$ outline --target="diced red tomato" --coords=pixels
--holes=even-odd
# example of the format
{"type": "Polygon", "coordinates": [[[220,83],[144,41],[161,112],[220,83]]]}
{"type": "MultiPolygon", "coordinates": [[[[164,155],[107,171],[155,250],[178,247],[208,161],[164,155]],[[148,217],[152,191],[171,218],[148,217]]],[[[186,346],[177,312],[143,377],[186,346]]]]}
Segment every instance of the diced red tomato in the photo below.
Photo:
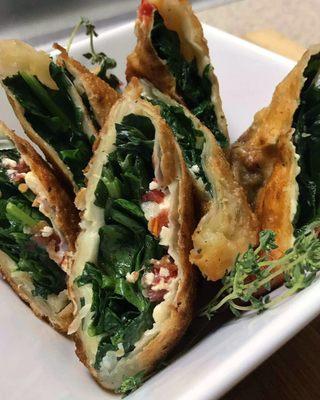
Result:
{"type": "Polygon", "coordinates": [[[161,290],[155,291],[151,289],[150,288],[147,292],[147,296],[151,302],[160,302],[162,301],[164,297],[167,292],[167,290],[161,290]]]}
{"type": "Polygon", "coordinates": [[[154,283],[154,285],[158,284],[162,278],[165,282],[167,282],[171,279],[177,276],[177,268],[170,256],[167,255],[163,257],[162,256],[161,260],[155,262],[153,266],[153,272],[155,276],[154,283]],[[161,268],[165,268],[168,272],[167,276],[162,276],[160,273],[161,268]]]}
{"type": "Polygon", "coordinates": [[[177,268],[171,257],[167,255],[158,260],[155,260],[153,264],[153,271],[154,277],[152,282],[149,286],[147,292],[147,297],[153,302],[158,302],[162,301],[165,295],[169,291],[165,288],[170,282],[173,279],[177,276],[177,268]],[[160,285],[159,290],[157,290],[157,285],[160,285]]]}
{"type": "Polygon", "coordinates": [[[160,212],[156,217],[149,220],[148,227],[149,230],[154,236],[159,237],[162,227],[166,226],[167,227],[169,223],[168,212],[168,210],[164,210],[160,212]]]}
{"type": "Polygon", "coordinates": [[[164,200],[165,194],[161,191],[157,189],[155,189],[145,193],[142,197],[142,202],[146,202],[148,201],[155,202],[159,204],[164,200]]]}
{"type": "Polygon", "coordinates": [[[155,8],[153,5],[148,2],[148,0],[142,0],[141,3],[141,4],[138,10],[138,15],[140,19],[142,19],[146,17],[150,17],[152,14],[152,13],[155,8]]]}
{"type": "Polygon", "coordinates": [[[17,172],[22,173],[26,173],[30,171],[28,170],[30,170],[28,166],[25,162],[24,160],[20,159],[16,167],[15,168],[17,172]]]}

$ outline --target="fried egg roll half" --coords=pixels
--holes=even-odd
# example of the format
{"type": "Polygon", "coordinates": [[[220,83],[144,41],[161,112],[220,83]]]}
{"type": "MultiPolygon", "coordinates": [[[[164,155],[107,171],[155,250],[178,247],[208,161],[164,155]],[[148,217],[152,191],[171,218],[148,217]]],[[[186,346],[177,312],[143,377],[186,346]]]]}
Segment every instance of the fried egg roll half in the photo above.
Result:
{"type": "Polygon", "coordinates": [[[66,260],[68,252],[74,251],[76,238],[78,230],[78,213],[67,193],[59,184],[49,167],[26,141],[16,135],[0,121],[0,273],[13,289],[31,308],[37,316],[48,321],[58,330],[66,333],[72,318],[72,303],[68,300],[67,285],[67,265],[66,260]]]}
{"type": "Polygon", "coordinates": [[[75,317],[70,329],[75,335],[78,356],[102,386],[109,389],[117,389],[125,377],[141,372],[148,374],[182,336],[191,320],[194,297],[194,271],[189,261],[193,223],[192,184],[180,152],[176,145],[170,128],[162,118],[158,109],[150,103],[139,98],[134,98],[125,90],[123,97],[113,107],[101,134],[99,143],[87,173],[88,184],[86,189],[78,193],[77,203],[82,207],[81,232],[78,238],[70,282],[70,294],[75,306],[75,317]]]}
{"type": "Polygon", "coordinates": [[[61,52],[56,64],[44,51],[37,51],[26,43],[16,40],[2,40],[0,44],[0,78],[9,100],[26,134],[42,151],[58,175],[68,186],[72,190],[76,191],[85,184],[83,171],[92,156],[92,145],[111,106],[118,99],[118,94],[102,80],[87,70],[74,60],[68,57],[63,48],[56,46],[61,52]]]}
{"type": "Polygon", "coordinates": [[[197,227],[193,234],[193,249],[190,256],[190,260],[199,267],[204,276],[211,280],[217,280],[223,277],[226,272],[233,264],[238,254],[247,249],[249,243],[256,243],[257,225],[255,217],[248,204],[243,190],[235,180],[230,167],[221,148],[209,130],[186,108],[168,96],[163,94],[148,82],[134,78],[128,88],[133,99],[141,97],[157,107],[162,117],[171,129],[182,154],[187,169],[192,180],[196,199],[196,207],[200,214],[197,227]]]}
{"type": "MultiPolygon", "coordinates": [[[[246,190],[263,229],[272,229],[276,234],[276,241],[279,248],[272,254],[276,258],[280,257],[288,248],[292,247],[297,232],[306,225],[319,217],[320,205],[320,46],[315,46],[305,53],[294,69],[288,75],[276,88],[270,105],[260,111],[255,115],[253,124],[247,131],[232,147],[232,156],[233,170],[239,181],[246,190]]],[[[281,283],[283,278],[279,277],[274,284],[281,283]]]]}
{"type": "Polygon", "coordinates": [[[132,77],[145,78],[161,91],[188,107],[191,112],[212,132],[220,146],[226,149],[229,141],[226,121],[223,111],[219,91],[219,85],[210,61],[208,46],[203,34],[202,26],[194,13],[188,1],[184,0],[142,0],[138,13],[135,30],[137,38],[137,43],[133,53],[128,56],[126,74],[128,82],[132,77]]]}

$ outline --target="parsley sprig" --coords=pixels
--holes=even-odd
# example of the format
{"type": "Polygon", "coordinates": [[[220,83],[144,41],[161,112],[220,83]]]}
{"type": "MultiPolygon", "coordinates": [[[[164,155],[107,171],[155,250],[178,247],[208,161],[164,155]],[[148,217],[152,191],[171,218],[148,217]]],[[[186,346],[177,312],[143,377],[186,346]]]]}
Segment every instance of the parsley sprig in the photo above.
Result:
{"type": "Polygon", "coordinates": [[[300,231],[294,243],[293,247],[287,250],[281,258],[272,260],[270,256],[272,251],[277,248],[275,241],[275,232],[268,230],[261,231],[259,237],[259,246],[255,249],[250,245],[247,251],[237,257],[234,267],[222,280],[223,286],[213,299],[202,311],[201,315],[205,316],[209,319],[222,307],[226,305],[236,316],[240,316],[241,312],[253,310],[257,312],[261,312],[267,309],[274,307],[288,297],[310,285],[316,277],[316,273],[320,270],[320,241],[318,237],[318,229],[320,221],[315,221],[300,231]],[[268,293],[257,298],[256,293],[263,288],[268,292],[271,288],[271,281],[280,275],[283,275],[286,289],[281,295],[271,297],[268,293]]]}
{"type": "Polygon", "coordinates": [[[84,26],[86,31],[86,35],[89,36],[90,44],[90,51],[82,55],[86,58],[89,59],[92,65],[99,65],[100,69],[97,74],[100,78],[104,80],[111,86],[115,89],[118,89],[120,85],[120,81],[115,75],[111,74],[107,77],[107,71],[116,67],[117,65],[116,61],[112,58],[108,57],[104,52],[97,52],[94,46],[94,38],[99,36],[96,31],[95,26],[88,18],[81,17],[80,20],[74,28],[69,38],[66,48],[68,53],[69,52],[74,39],[79,30],[84,26]]]}

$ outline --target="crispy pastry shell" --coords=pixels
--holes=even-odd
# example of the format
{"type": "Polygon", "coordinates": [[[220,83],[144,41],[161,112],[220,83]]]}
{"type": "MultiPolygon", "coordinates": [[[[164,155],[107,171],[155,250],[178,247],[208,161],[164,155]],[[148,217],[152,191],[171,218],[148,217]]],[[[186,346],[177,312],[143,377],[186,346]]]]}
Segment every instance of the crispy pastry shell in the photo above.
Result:
{"type": "MultiPolygon", "coordinates": [[[[47,54],[42,51],[37,51],[29,45],[19,40],[4,40],[0,42],[0,76],[1,80],[13,75],[20,71],[24,71],[36,76],[41,82],[52,89],[57,89],[55,82],[52,79],[49,72],[49,65],[51,60],[47,54]]],[[[103,81],[76,61],[68,57],[66,52],[60,45],[54,45],[55,48],[61,51],[58,62],[61,66],[62,62],[78,80],[81,84],[85,91],[94,114],[99,124],[102,125],[112,105],[120,95],[103,81]]],[[[2,84],[12,107],[27,136],[41,149],[49,163],[53,166],[54,172],[58,178],[70,191],[78,191],[71,172],[67,165],[63,162],[56,150],[45,140],[35,130],[25,117],[25,111],[13,94],[4,84],[2,84]]],[[[87,112],[83,110],[86,119],[92,133],[97,136],[97,132],[91,122],[87,112]]],[[[75,95],[80,101],[80,96],[75,90],[75,95]]]]}
{"type": "Polygon", "coordinates": [[[119,98],[120,94],[104,81],[95,74],[91,72],[79,62],[69,56],[67,52],[63,47],[56,43],[52,46],[61,52],[57,59],[57,64],[66,68],[82,86],[88,98],[89,102],[98,124],[102,127],[110,111],[112,106],[119,98]]]}
{"type": "Polygon", "coordinates": [[[130,84],[131,90],[135,91],[137,97],[142,96],[160,99],[169,105],[183,107],[184,114],[191,119],[195,128],[203,132],[205,140],[204,149],[202,153],[202,164],[207,177],[213,188],[214,195],[210,198],[203,184],[199,185],[196,179],[192,178],[198,205],[201,211],[197,227],[193,234],[193,248],[190,255],[190,261],[198,266],[204,276],[213,281],[221,279],[232,266],[238,254],[246,250],[249,244],[255,244],[257,239],[257,221],[248,204],[243,190],[236,181],[224,153],[212,134],[198,119],[185,108],[167,96],[161,93],[145,81],[138,81],[135,77],[130,84]]]}
{"type": "MultiPolygon", "coordinates": [[[[125,92],[122,98],[114,105],[102,130],[99,143],[87,173],[88,185],[85,193],[79,193],[83,207],[82,224],[83,229],[79,236],[77,243],[77,250],[69,283],[69,291],[75,307],[75,319],[74,324],[75,331],[76,351],[80,359],[89,369],[91,373],[101,386],[110,389],[115,389],[120,385],[124,377],[143,371],[147,373],[152,370],[160,359],[164,357],[183,335],[191,319],[195,292],[194,273],[188,258],[191,247],[191,235],[194,225],[192,199],[191,193],[192,185],[180,152],[176,146],[170,129],[160,116],[158,109],[147,102],[135,97],[129,88],[125,92]],[[161,158],[156,161],[155,171],[161,185],[175,185],[174,193],[176,201],[172,202],[170,217],[176,233],[170,248],[176,256],[175,260],[178,266],[178,271],[177,285],[170,292],[170,297],[166,299],[155,308],[162,307],[158,312],[153,328],[139,340],[134,351],[119,361],[110,373],[103,371],[103,366],[98,372],[93,366],[97,343],[95,338],[91,338],[82,330],[80,320],[76,321],[80,308],[79,297],[83,295],[80,289],[73,284],[74,278],[82,273],[85,261],[95,260],[97,250],[82,251],[84,244],[92,249],[97,247],[98,239],[97,231],[103,222],[103,210],[99,210],[93,205],[94,199],[94,191],[100,177],[102,168],[113,146],[115,135],[114,126],[115,122],[121,122],[122,117],[130,113],[135,113],[149,117],[156,128],[155,146],[158,148],[155,154],[161,158]]],[[[87,326],[86,317],[83,318],[83,326],[87,326]]]]}
{"type": "MultiPolygon", "coordinates": [[[[150,16],[139,16],[136,21],[135,32],[137,39],[137,43],[135,49],[127,58],[127,64],[126,75],[128,83],[132,77],[144,78],[148,80],[162,92],[170,96],[184,105],[184,102],[177,92],[176,84],[176,80],[170,72],[165,62],[159,58],[152,45],[151,38],[151,32],[153,24],[153,14],[150,16]]],[[[159,11],[169,29],[177,32],[180,38],[182,55],[189,61],[196,57],[199,72],[202,76],[205,67],[210,63],[209,52],[206,39],[204,38],[203,31],[201,24],[193,12],[192,8],[187,0],[149,0],[141,2],[150,4],[159,11]]],[[[214,73],[212,68],[209,74],[209,78],[212,84],[212,90],[211,99],[214,105],[219,128],[224,135],[228,138],[228,134],[226,120],[222,108],[218,81],[214,73]]]]}
{"type": "MultiPolygon", "coordinates": [[[[61,186],[49,167],[28,142],[18,136],[0,121],[0,131],[11,139],[20,153],[32,173],[37,177],[39,184],[39,195],[41,190],[41,194],[47,201],[50,206],[51,212],[49,216],[53,224],[65,241],[69,251],[75,250],[75,242],[77,235],[79,218],[78,213],[71,199],[61,186]]],[[[70,303],[59,312],[55,312],[50,308],[49,304],[42,299],[38,298],[32,296],[32,282],[26,276],[22,283],[18,276],[12,273],[16,269],[14,261],[0,250],[0,273],[13,289],[31,308],[38,317],[49,321],[57,330],[66,333],[72,318],[72,304],[70,303]]]]}
{"type": "MultiPolygon", "coordinates": [[[[296,211],[298,195],[298,186],[295,177],[300,173],[294,146],[291,141],[293,132],[292,125],[294,114],[299,105],[301,91],[305,80],[303,73],[312,55],[320,52],[320,46],[315,46],[306,52],[298,63],[282,82],[276,88],[270,105],[257,113],[251,126],[238,140],[232,147],[231,154],[233,171],[238,180],[245,189],[258,218],[261,224],[261,229],[271,229],[277,234],[276,239],[278,247],[273,256],[277,258],[293,245],[294,237],[292,222],[296,211]]],[[[282,279],[280,278],[276,283],[280,283],[282,279]]]]}

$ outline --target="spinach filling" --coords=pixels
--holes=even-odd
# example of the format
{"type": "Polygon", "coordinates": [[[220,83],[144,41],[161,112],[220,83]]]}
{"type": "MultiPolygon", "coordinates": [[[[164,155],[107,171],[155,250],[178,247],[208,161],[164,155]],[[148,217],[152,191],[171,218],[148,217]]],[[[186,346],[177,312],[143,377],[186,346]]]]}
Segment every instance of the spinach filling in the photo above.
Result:
{"type": "Polygon", "coordinates": [[[46,217],[41,214],[36,208],[32,207],[33,195],[29,190],[23,194],[19,191],[17,185],[9,180],[6,169],[2,165],[1,159],[6,158],[19,162],[20,156],[17,150],[12,149],[8,150],[1,150],[0,155],[0,189],[1,193],[0,202],[0,249],[13,259],[16,263],[17,267],[17,271],[23,271],[28,273],[31,277],[34,288],[32,294],[47,299],[48,295],[53,294],[57,295],[66,288],[66,275],[55,262],[50,259],[45,249],[41,248],[32,238],[32,234],[26,233],[41,221],[45,221],[46,217]]]}
{"type": "Polygon", "coordinates": [[[152,313],[156,303],[150,301],[142,293],[143,288],[141,280],[143,272],[151,269],[150,259],[159,259],[167,252],[167,248],[159,244],[159,240],[155,238],[149,233],[146,219],[140,205],[142,197],[147,191],[154,176],[153,172],[152,157],[154,142],[155,128],[148,117],[130,114],[123,118],[121,124],[116,124],[116,149],[109,155],[107,163],[103,167],[101,177],[95,192],[95,204],[104,209],[105,225],[99,230],[100,242],[96,265],[92,263],[86,263],[82,275],[75,279],[79,287],[88,284],[92,284],[93,296],[91,309],[93,316],[88,332],[91,336],[101,335],[94,366],[98,370],[107,351],[117,351],[121,344],[125,355],[134,349],[134,345],[141,337],[144,332],[152,327],[153,323],[152,313]],[[126,279],[126,275],[135,271],[140,271],[138,280],[134,283],[129,283],[126,279]]]}
{"type": "Polygon", "coordinates": [[[70,169],[73,175],[74,180],[78,186],[83,186],[84,182],[83,170],[88,163],[92,155],[91,140],[83,131],[83,113],[81,109],[75,105],[69,93],[72,82],[68,76],[65,69],[51,62],[49,66],[50,75],[58,87],[58,90],[53,90],[47,87],[39,81],[37,77],[21,72],[11,77],[8,77],[2,81],[10,90],[14,95],[17,100],[25,110],[25,117],[36,132],[56,150],[62,160],[70,169]]]}
{"type": "Polygon", "coordinates": [[[294,133],[293,138],[293,142],[296,148],[296,152],[299,156],[299,166],[301,170],[297,177],[297,181],[299,186],[298,209],[294,221],[294,226],[297,231],[305,225],[320,217],[320,53],[312,56],[304,72],[304,76],[306,80],[300,95],[300,104],[294,115],[293,122],[294,133]]]}
{"type": "Polygon", "coordinates": [[[212,196],[215,194],[212,186],[207,177],[202,164],[202,153],[205,140],[203,132],[195,128],[191,119],[186,116],[182,107],[175,106],[171,106],[159,99],[153,99],[146,97],[146,99],[154,105],[158,105],[161,111],[161,115],[173,131],[174,135],[178,142],[183,154],[184,159],[189,170],[190,170],[197,180],[202,180],[202,181],[207,192],[212,196]]]}
{"type": "Polygon", "coordinates": [[[188,61],[182,56],[180,45],[180,40],[177,32],[169,30],[165,25],[162,17],[158,11],[155,11],[153,27],[151,33],[151,38],[152,44],[159,58],[166,61],[170,71],[176,80],[177,92],[183,99],[188,108],[209,128],[222,148],[228,147],[228,140],[219,128],[216,113],[211,98],[212,83],[209,78],[209,72],[212,67],[209,63],[204,70],[201,77],[198,71],[197,64],[195,57],[192,61],[188,61]]]}

